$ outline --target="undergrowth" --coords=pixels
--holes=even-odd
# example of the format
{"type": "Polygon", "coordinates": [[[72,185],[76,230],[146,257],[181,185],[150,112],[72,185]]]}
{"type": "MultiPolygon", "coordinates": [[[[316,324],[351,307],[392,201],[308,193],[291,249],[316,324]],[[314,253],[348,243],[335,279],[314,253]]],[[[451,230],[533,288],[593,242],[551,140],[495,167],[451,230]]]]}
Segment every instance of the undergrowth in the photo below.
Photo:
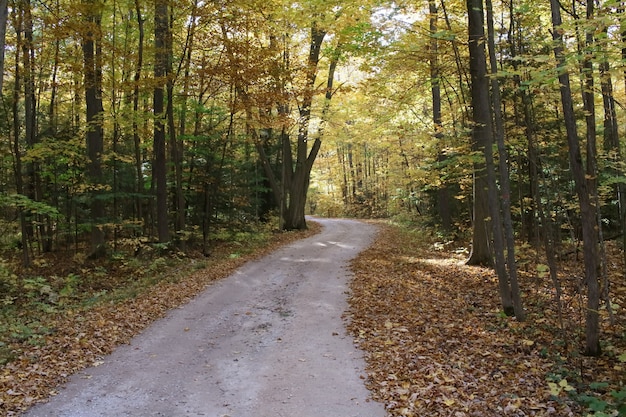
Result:
{"type": "Polygon", "coordinates": [[[603,354],[596,358],[583,356],[584,340],[585,297],[580,290],[581,261],[574,255],[561,257],[558,274],[563,290],[563,322],[558,319],[554,288],[542,265],[541,256],[529,247],[519,247],[520,282],[527,321],[520,322],[503,314],[498,293],[497,279],[492,269],[464,265],[468,252],[461,240],[439,235],[424,227],[404,223],[400,225],[382,225],[377,241],[353,262],[355,277],[351,289],[350,328],[358,344],[367,352],[368,384],[375,398],[384,403],[391,416],[473,416],[490,417],[510,416],[609,417],[626,416],[626,286],[620,248],[608,244],[613,319],[604,306],[601,310],[603,354]]]}

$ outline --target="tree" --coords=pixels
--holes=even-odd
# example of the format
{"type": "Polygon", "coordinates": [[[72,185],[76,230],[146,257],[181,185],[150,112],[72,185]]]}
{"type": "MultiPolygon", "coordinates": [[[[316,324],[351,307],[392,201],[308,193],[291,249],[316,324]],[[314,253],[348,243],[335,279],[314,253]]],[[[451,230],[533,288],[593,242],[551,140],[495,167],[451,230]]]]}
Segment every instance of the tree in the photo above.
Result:
{"type": "Polygon", "coordinates": [[[6,32],[8,20],[8,0],[0,0],[0,97],[2,97],[4,78],[5,47],[6,41],[6,32]]]}
{"type": "Polygon", "coordinates": [[[132,129],[135,169],[135,204],[136,218],[142,219],[143,215],[143,205],[141,196],[144,192],[143,163],[143,158],[141,146],[141,138],[138,121],[139,115],[140,93],[140,85],[143,63],[144,41],[145,36],[144,25],[144,20],[141,6],[139,0],[135,0],[135,11],[138,28],[138,34],[137,57],[133,79],[132,102],[132,129]]]}
{"type": "MultiPolygon", "coordinates": [[[[482,0],[467,0],[470,63],[469,65],[471,78],[472,130],[472,151],[487,156],[491,154],[492,138],[492,127],[486,62],[483,8],[482,0]]],[[[473,229],[472,236],[472,248],[470,256],[467,262],[470,265],[492,265],[492,258],[490,248],[489,195],[488,168],[484,161],[474,163],[473,229]]],[[[510,298],[505,302],[506,293],[502,288],[503,304],[511,306],[510,298]]],[[[491,219],[497,223],[499,219],[491,219]]]]}
{"type": "MultiPolygon", "coordinates": [[[[525,315],[522,305],[517,272],[513,223],[511,213],[511,196],[509,170],[507,163],[509,159],[506,149],[504,137],[504,123],[501,106],[502,100],[498,75],[498,66],[496,57],[495,36],[493,17],[493,9],[491,0],[486,0],[488,36],[488,45],[491,76],[491,93],[495,134],[498,152],[500,185],[499,202],[497,197],[494,202],[496,207],[500,208],[500,200],[502,214],[506,251],[506,270],[507,276],[500,278],[507,284],[504,290],[510,291],[513,305],[514,314],[519,321],[524,321],[525,315]]],[[[494,234],[499,231],[494,226],[494,234]]],[[[504,253],[497,256],[503,257],[504,253]]],[[[497,247],[495,251],[501,251],[497,247]]]]}
{"type": "Polygon", "coordinates": [[[82,42],[84,65],[84,76],[87,132],[86,137],[87,154],[89,159],[88,174],[91,184],[92,194],[90,206],[91,210],[91,256],[102,256],[105,242],[104,233],[99,226],[104,215],[104,206],[101,198],[102,192],[102,172],[101,161],[103,150],[103,117],[101,61],[101,49],[99,45],[101,38],[101,12],[102,4],[95,0],[86,0],[84,4],[85,13],[85,32],[82,42]]]}
{"type": "MultiPolygon", "coordinates": [[[[442,142],[444,137],[443,133],[441,103],[441,84],[438,51],[438,40],[437,36],[438,26],[438,9],[435,0],[429,0],[429,27],[431,39],[430,42],[430,73],[433,115],[433,120],[434,136],[442,142]]],[[[437,190],[437,198],[438,212],[441,218],[443,229],[448,232],[451,230],[452,216],[451,210],[450,191],[448,186],[444,185],[437,190]]],[[[438,161],[443,163],[446,158],[442,149],[438,154],[438,161]]]]}
{"type": "Polygon", "coordinates": [[[599,311],[600,295],[598,277],[598,255],[597,208],[591,201],[591,195],[595,194],[595,177],[591,182],[587,180],[582,158],[573,105],[569,74],[566,66],[560,5],[558,0],[550,0],[553,31],[553,50],[556,60],[558,76],[560,86],[561,102],[568,146],[568,152],[570,167],[574,180],[581,218],[585,275],[585,281],[587,288],[586,339],[585,354],[593,356],[600,355],[600,347],[599,338],[600,334],[599,317],[599,311]]]}
{"type": "Polygon", "coordinates": [[[321,137],[316,137],[310,150],[308,149],[309,135],[309,125],[311,117],[312,104],[315,93],[315,85],[320,57],[322,43],[326,35],[326,31],[318,27],[318,23],[314,21],[311,26],[309,52],[306,70],[306,82],[301,103],[299,105],[299,121],[296,148],[296,158],[294,162],[290,142],[284,138],[283,143],[285,179],[285,189],[287,193],[284,197],[286,202],[286,207],[284,228],[288,230],[306,228],[305,209],[308,187],[309,187],[311,169],[321,145],[321,137]]]}
{"type": "Polygon", "coordinates": [[[166,135],[165,124],[166,116],[164,104],[164,87],[168,73],[169,63],[169,9],[167,0],[155,0],[154,30],[154,43],[155,47],[154,70],[155,86],[153,92],[154,129],[153,148],[154,153],[153,174],[155,178],[156,190],[157,233],[159,242],[164,243],[169,241],[169,232],[167,198],[167,176],[166,153],[166,135]]]}

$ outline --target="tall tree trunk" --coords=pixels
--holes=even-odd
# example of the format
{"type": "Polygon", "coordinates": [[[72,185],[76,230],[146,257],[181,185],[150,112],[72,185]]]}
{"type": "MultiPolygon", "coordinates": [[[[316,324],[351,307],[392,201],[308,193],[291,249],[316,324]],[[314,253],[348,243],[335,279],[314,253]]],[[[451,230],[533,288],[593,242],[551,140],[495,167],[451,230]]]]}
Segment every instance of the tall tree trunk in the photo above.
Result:
{"type": "MultiPolygon", "coordinates": [[[[471,100],[473,112],[472,129],[472,150],[487,157],[491,154],[492,138],[492,127],[489,94],[489,86],[487,76],[485,47],[484,22],[482,0],[467,0],[468,19],[471,86],[471,100]]],[[[493,265],[490,249],[490,225],[488,219],[490,215],[489,204],[489,184],[486,163],[474,163],[473,233],[471,254],[467,262],[470,265],[493,265]]]]}
{"type": "MultiPolygon", "coordinates": [[[[300,109],[300,115],[296,148],[296,157],[295,166],[291,164],[286,164],[286,180],[288,196],[288,203],[284,218],[284,228],[289,230],[306,228],[305,211],[306,200],[310,179],[310,173],[321,144],[321,138],[316,137],[310,151],[308,150],[309,126],[316,79],[322,43],[327,33],[320,28],[314,21],[311,28],[310,46],[307,66],[306,83],[302,103],[300,109]]],[[[287,154],[291,154],[291,146],[284,141],[283,151],[287,154]]]]}
{"type": "Polygon", "coordinates": [[[495,34],[493,20],[493,9],[491,0],[486,0],[487,12],[488,40],[489,56],[491,72],[491,81],[492,103],[494,117],[496,142],[497,142],[501,192],[499,196],[501,201],[507,260],[508,278],[513,305],[515,317],[522,322],[525,318],[518,281],[517,269],[515,255],[515,247],[513,223],[511,215],[511,196],[509,172],[507,161],[509,160],[504,139],[504,122],[501,107],[501,100],[500,84],[497,76],[498,68],[495,45],[495,34]]]}
{"type": "MultiPolygon", "coordinates": [[[[38,143],[37,126],[37,115],[36,108],[37,106],[35,82],[35,54],[34,47],[33,26],[30,0],[22,0],[21,4],[22,6],[23,20],[22,24],[23,34],[22,50],[23,70],[24,104],[24,130],[25,140],[28,148],[32,148],[38,143]]],[[[24,189],[25,195],[34,201],[40,201],[42,197],[40,169],[40,163],[33,161],[26,162],[26,171],[27,179],[24,185],[24,189]]],[[[27,232],[31,242],[37,242],[39,251],[42,250],[41,240],[35,240],[36,231],[33,225],[32,220],[36,220],[40,225],[40,231],[42,231],[44,219],[38,218],[40,216],[32,213],[28,216],[31,221],[27,223],[27,232]]],[[[42,232],[39,236],[43,236],[42,232]]]]}
{"type": "Polygon", "coordinates": [[[8,20],[8,0],[0,0],[0,97],[2,97],[4,76],[5,47],[6,39],[6,32],[8,20]]]}
{"type": "MultiPolygon", "coordinates": [[[[191,62],[195,32],[197,21],[196,16],[198,4],[198,0],[194,0],[193,6],[188,28],[183,57],[180,62],[178,73],[182,70],[184,71],[183,79],[182,96],[178,137],[180,138],[177,142],[174,136],[173,146],[176,150],[176,158],[174,161],[175,169],[176,191],[175,199],[176,203],[176,226],[177,230],[184,230],[186,218],[186,203],[183,191],[183,177],[184,143],[182,139],[186,133],[186,124],[188,96],[189,92],[191,62]]],[[[173,109],[172,111],[171,124],[173,124],[173,109]]],[[[173,90],[171,94],[168,89],[168,95],[173,95],[173,90]]]]}
{"type": "MultiPolygon", "coordinates": [[[[16,191],[19,194],[26,195],[24,190],[22,166],[22,157],[20,148],[21,124],[21,115],[19,106],[21,93],[20,48],[17,48],[15,55],[15,74],[12,99],[12,120],[14,164],[16,191]]],[[[21,232],[22,254],[22,262],[25,267],[30,266],[30,255],[29,250],[31,242],[29,238],[29,231],[27,213],[25,210],[21,209],[19,213],[21,232]]],[[[13,10],[12,16],[16,33],[16,44],[20,45],[22,42],[23,25],[22,14],[19,10],[13,10]]]]}
{"type": "Polygon", "coordinates": [[[141,74],[143,63],[144,36],[144,21],[139,0],[135,0],[135,9],[138,26],[139,36],[138,41],[137,60],[135,68],[132,99],[133,105],[132,129],[135,159],[135,171],[136,175],[135,196],[136,219],[143,219],[143,200],[142,196],[145,192],[144,188],[143,167],[143,158],[141,146],[141,137],[139,133],[139,125],[137,120],[139,112],[139,108],[140,90],[139,85],[141,78],[141,74]]]}
{"type": "MultiPolygon", "coordinates": [[[[459,49],[457,40],[453,38],[451,42],[454,54],[458,78],[458,88],[454,90],[457,91],[459,105],[463,107],[463,122],[465,122],[471,118],[470,110],[467,105],[466,90],[467,85],[471,84],[471,80],[468,78],[459,49]]],[[[441,7],[448,31],[452,31],[452,28],[445,4],[445,0],[441,0],[441,7]]]]}
{"type": "MultiPolygon", "coordinates": [[[[609,170],[610,175],[615,176],[619,176],[619,170],[615,166],[623,161],[620,143],[616,106],[616,102],[613,91],[613,86],[608,55],[605,46],[601,52],[600,69],[600,77],[603,102],[604,116],[604,127],[603,148],[612,164],[609,170]]],[[[626,211],[626,185],[622,183],[618,183],[613,186],[614,197],[618,203],[617,208],[617,212],[610,213],[610,219],[614,221],[622,227],[622,234],[626,234],[623,223],[621,221],[626,211]]],[[[602,28],[604,36],[608,38],[608,27],[602,28]]]]}
{"type": "MultiPolygon", "coordinates": [[[[625,204],[622,208],[621,217],[622,241],[624,263],[626,264],[626,196],[622,197],[623,201],[624,199],[625,204]]],[[[626,62],[626,20],[622,19],[620,25],[621,38],[622,44],[622,48],[621,52],[622,62],[626,62]]],[[[620,8],[620,9],[623,14],[626,9],[626,2],[622,2],[620,8]]],[[[623,72],[624,78],[624,84],[626,89],[626,68],[623,72]]],[[[626,186],[622,184],[625,193],[626,195],[626,186]]],[[[626,270],[624,275],[626,278],[626,270]]]]}
{"type": "Polygon", "coordinates": [[[166,154],[166,140],[165,123],[166,117],[164,105],[164,86],[167,82],[168,55],[169,22],[168,15],[169,10],[167,0],[155,0],[155,7],[154,27],[155,41],[154,73],[155,85],[153,94],[154,130],[153,144],[154,160],[153,175],[156,185],[156,192],[157,232],[159,242],[164,243],[169,241],[169,234],[167,204],[167,177],[166,154]]]}
{"type": "Polygon", "coordinates": [[[103,221],[104,211],[103,201],[99,198],[101,194],[102,174],[101,161],[103,149],[103,133],[102,118],[103,114],[101,74],[101,60],[99,44],[101,37],[100,14],[102,5],[96,1],[89,0],[84,3],[86,14],[85,18],[86,28],[82,43],[83,53],[87,134],[86,139],[88,162],[88,175],[92,186],[91,195],[91,256],[102,256],[104,248],[104,234],[98,225],[103,221]]]}
{"type": "MultiPolygon", "coordinates": [[[[174,191],[173,195],[174,219],[174,230],[177,232],[184,230],[186,217],[185,208],[185,200],[183,192],[183,141],[178,139],[176,132],[176,123],[174,113],[174,84],[175,82],[173,70],[173,39],[172,35],[173,27],[173,11],[170,9],[170,19],[168,28],[166,49],[167,51],[167,66],[166,70],[167,78],[166,86],[167,90],[167,115],[171,160],[173,167],[173,180],[174,191]]],[[[191,18],[194,23],[196,18],[191,18]]]]}
{"type": "MultiPolygon", "coordinates": [[[[429,0],[429,10],[430,48],[429,54],[430,68],[430,74],[433,116],[433,123],[434,135],[440,142],[439,147],[440,149],[437,157],[439,162],[443,162],[447,159],[443,150],[444,145],[443,140],[444,136],[442,130],[441,91],[438,43],[437,37],[435,36],[438,30],[438,8],[435,0],[429,0]]],[[[450,232],[452,224],[450,191],[448,186],[444,182],[437,191],[437,212],[440,217],[444,231],[450,232]]]]}
{"type": "MultiPolygon", "coordinates": [[[[61,42],[58,38],[55,42],[54,60],[51,78],[50,96],[50,100],[48,108],[48,128],[51,135],[56,135],[57,127],[57,123],[56,100],[58,88],[57,81],[59,66],[60,44],[61,42]]],[[[57,11],[59,8],[58,1],[57,3],[57,11]]]]}
{"type": "MultiPolygon", "coordinates": [[[[523,117],[523,125],[528,143],[526,157],[528,177],[528,187],[524,197],[529,197],[528,208],[522,207],[523,236],[525,231],[527,241],[535,246],[539,246],[539,232],[537,222],[537,208],[540,203],[539,198],[539,171],[538,167],[540,163],[536,148],[535,129],[536,124],[534,120],[532,105],[532,100],[527,87],[522,86],[522,81],[520,76],[517,72],[519,64],[517,59],[512,59],[512,64],[515,70],[515,74],[513,78],[517,93],[521,100],[521,105],[523,117]]],[[[515,3],[511,1],[509,11],[510,19],[510,23],[508,35],[508,41],[512,58],[518,57],[518,50],[523,53],[521,42],[518,45],[515,40],[520,29],[518,24],[516,24],[516,14],[514,9],[515,3]]]]}
{"type": "Polygon", "coordinates": [[[554,54],[556,59],[563,114],[567,136],[570,167],[573,176],[578,197],[582,226],[584,263],[585,267],[585,283],[587,287],[586,340],[585,354],[595,356],[600,355],[600,342],[599,311],[600,295],[598,277],[597,244],[598,240],[597,225],[597,208],[592,204],[590,195],[596,194],[588,188],[596,183],[588,183],[585,177],[585,169],[583,164],[573,105],[569,74],[566,68],[560,6],[558,0],[550,0],[553,30],[554,54]]]}

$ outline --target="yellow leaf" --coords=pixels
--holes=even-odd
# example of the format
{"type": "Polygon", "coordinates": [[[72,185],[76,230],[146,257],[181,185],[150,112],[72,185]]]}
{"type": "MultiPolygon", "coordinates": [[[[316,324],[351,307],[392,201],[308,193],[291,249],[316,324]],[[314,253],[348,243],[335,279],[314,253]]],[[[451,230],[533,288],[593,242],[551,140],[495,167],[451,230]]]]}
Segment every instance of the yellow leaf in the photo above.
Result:
{"type": "Polygon", "coordinates": [[[562,387],[553,382],[548,382],[548,383],[550,390],[550,394],[553,396],[559,396],[562,390],[562,387]]]}
{"type": "Polygon", "coordinates": [[[575,388],[570,385],[569,384],[567,380],[568,379],[563,379],[559,382],[559,386],[563,388],[563,390],[567,391],[571,391],[575,389],[575,388]]]}
{"type": "Polygon", "coordinates": [[[444,402],[444,404],[450,407],[451,406],[455,403],[455,400],[453,399],[445,399],[444,402]]]}

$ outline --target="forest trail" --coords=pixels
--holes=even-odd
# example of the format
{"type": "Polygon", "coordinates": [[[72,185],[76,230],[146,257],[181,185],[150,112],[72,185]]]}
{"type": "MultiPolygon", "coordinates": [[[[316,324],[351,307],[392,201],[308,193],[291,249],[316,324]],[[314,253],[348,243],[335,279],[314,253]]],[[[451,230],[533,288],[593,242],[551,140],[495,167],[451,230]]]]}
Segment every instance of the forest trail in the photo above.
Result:
{"type": "Polygon", "coordinates": [[[376,231],[374,226],[350,220],[319,219],[323,227],[321,233],[288,245],[261,259],[248,263],[227,278],[212,285],[189,303],[173,311],[131,341],[103,359],[101,365],[80,371],[50,402],[33,407],[25,416],[68,417],[124,416],[297,417],[382,417],[386,414],[382,404],[367,400],[370,395],[364,385],[364,361],[344,327],[342,316],[347,307],[348,262],[371,243],[376,231]]]}

